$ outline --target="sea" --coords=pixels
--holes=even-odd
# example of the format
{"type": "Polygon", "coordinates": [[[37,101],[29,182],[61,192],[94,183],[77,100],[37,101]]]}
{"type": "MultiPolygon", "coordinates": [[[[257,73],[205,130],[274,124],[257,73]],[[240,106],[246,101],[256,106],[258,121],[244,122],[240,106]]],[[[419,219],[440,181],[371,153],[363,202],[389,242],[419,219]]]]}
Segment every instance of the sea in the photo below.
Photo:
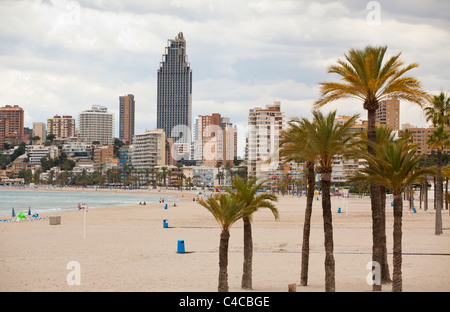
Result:
{"type": "Polygon", "coordinates": [[[11,216],[13,208],[16,215],[22,212],[26,213],[30,210],[32,214],[38,213],[56,213],[59,211],[64,211],[77,210],[79,202],[87,205],[89,209],[93,208],[115,206],[123,206],[136,205],[140,203],[159,203],[160,199],[164,199],[164,203],[179,202],[178,198],[169,195],[157,194],[134,193],[110,192],[103,192],[83,191],[81,188],[80,191],[56,191],[36,190],[24,188],[8,188],[0,186],[0,216],[11,216]]]}

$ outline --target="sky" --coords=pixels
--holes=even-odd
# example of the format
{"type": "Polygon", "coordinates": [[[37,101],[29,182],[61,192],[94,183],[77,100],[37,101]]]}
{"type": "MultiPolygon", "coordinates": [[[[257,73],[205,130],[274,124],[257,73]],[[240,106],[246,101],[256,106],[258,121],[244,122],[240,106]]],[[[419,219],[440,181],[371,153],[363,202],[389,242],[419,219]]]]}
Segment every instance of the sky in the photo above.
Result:
{"type": "MultiPolygon", "coordinates": [[[[242,156],[249,108],[268,106],[278,100],[287,120],[293,117],[311,117],[312,104],[319,96],[318,82],[337,81],[338,77],[327,73],[327,67],[337,62],[350,48],[363,48],[368,45],[388,45],[387,57],[399,53],[406,64],[418,63],[419,67],[408,72],[422,82],[423,90],[436,94],[450,89],[450,2],[445,0],[400,1],[376,1],[226,0],[107,0],[70,1],[66,0],[0,0],[0,105],[20,105],[25,111],[25,126],[32,128],[32,122],[44,122],[55,115],[71,115],[76,119],[79,113],[96,105],[102,105],[115,114],[115,136],[118,137],[119,95],[134,94],[136,103],[136,134],[156,128],[157,71],[169,39],[173,39],[182,31],[187,43],[187,53],[193,75],[192,116],[220,113],[238,126],[238,155],[242,156]]],[[[427,126],[421,108],[415,104],[400,101],[400,124],[409,123],[418,126],[427,126]]],[[[324,106],[323,111],[337,110],[338,115],[360,114],[362,118],[368,117],[360,101],[349,99],[324,106]]]]}

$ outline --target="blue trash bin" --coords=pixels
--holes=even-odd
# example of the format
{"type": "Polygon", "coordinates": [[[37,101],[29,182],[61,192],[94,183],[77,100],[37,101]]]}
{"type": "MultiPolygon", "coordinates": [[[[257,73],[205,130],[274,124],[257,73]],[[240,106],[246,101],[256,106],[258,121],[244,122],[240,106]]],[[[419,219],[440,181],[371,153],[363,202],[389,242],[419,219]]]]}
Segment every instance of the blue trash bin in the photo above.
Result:
{"type": "Polygon", "coordinates": [[[177,253],[184,253],[185,251],[185,247],[184,240],[178,240],[177,251],[177,253]]]}
{"type": "Polygon", "coordinates": [[[163,228],[168,228],[168,223],[167,219],[164,219],[163,222],[163,228]]]}
{"type": "Polygon", "coordinates": [[[336,212],[341,213],[341,209],[342,208],[338,207],[338,211],[336,212]]]}
{"type": "Polygon", "coordinates": [[[169,208],[168,207],[168,204],[165,204],[164,210],[165,209],[169,208]]]}

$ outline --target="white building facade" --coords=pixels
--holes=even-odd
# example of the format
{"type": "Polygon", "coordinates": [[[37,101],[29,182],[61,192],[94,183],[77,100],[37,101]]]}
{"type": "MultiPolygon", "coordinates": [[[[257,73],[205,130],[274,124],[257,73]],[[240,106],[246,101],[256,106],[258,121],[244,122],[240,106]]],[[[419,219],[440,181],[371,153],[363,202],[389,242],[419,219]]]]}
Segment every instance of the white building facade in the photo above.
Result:
{"type": "Polygon", "coordinates": [[[84,142],[91,144],[96,141],[103,145],[110,145],[114,143],[114,139],[113,135],[114,131],[114,116],[112,113],[108,113],[107,108],[103,106],[95,105],[92,108],[83,112],[79,116],[79,127],[78,140],[84,142]]]}

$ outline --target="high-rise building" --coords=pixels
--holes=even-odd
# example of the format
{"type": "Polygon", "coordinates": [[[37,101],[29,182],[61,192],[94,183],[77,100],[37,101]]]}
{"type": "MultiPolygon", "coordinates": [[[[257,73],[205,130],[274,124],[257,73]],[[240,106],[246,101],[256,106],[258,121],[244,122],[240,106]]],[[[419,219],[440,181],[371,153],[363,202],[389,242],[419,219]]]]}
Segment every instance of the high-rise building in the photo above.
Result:
{"type": "Polygon", "coordinates": [[[41,138],[34,143],[40,145],[43,144],[46,140],[46,127],[45,123],[41,122],[34,122],[33,125],[33,136],[40,136],[38,137],[41,138]]]}
{"type": "Polygon", "coordinates": [[[75,119],[70,116],[62,116],[56,115],[52,118],[47,118],[47,135],[52,134],[56,137],[54,139],[61,140],[76,136],[75,135],[75,119]]]}
{"type": "Polygon", "coordinates": [[[132,144],[133,137],[135,132],[135,102],[133,93],[128,95],[120,96],[119,99],[119,109],[120,113],[119,122],[119,136],[120,140],[127,144],[132,144]]]}
{"type": "Polygon", "coordinates": [[[379,102],[379,107],[376,112],[376,120],[380,121],[381,125],[385,125],[392,130],[397,131],[399,130],[399,123],[400,101],[397,99],[389,99],[379,102]]]}
{"type": "Polygon", "coordinates": [[[272,171],[278,168],[280,162],[277,155],[281,132],[284,126],[284,115],[280,108],[280,101],[275,101],[274,105],[266,105],[266,108],[257,107],[249,110],[248,127],[249,125],[248,142],[248,153],[247,155],[248,175],[254,177],[263,178],[267,176],[268,172],[272,171]]]}
{"type": "Polygon", "coordinates": [[[82,112],[79,116],[79,130],[78,137],[79,141],[88,143],[92,144],[92,143],[97,141],[103,145],[109,145],[113,144],[114,140],[113,134],[114,132],[114,121],[113,114],[108,112],[106,107],[98,105],[93,105],[92,108],[82,112]]]}
{"type": "Polygon", "coordinates": [[[12,106],[8,105],[0,108],[0,147],[2,147],[4,143],[14,144],[21,143],[23,139],[24,135],[24,110],[17,105],[12,106]]]}
{"type": "Polygon", "coordinates": [[[218,113],[214,113],[211,115],[199,115],[194,124],[194,146],[193,151],[194,159],[201,161],[203,165],[210,166],[214,166],[220,161],[223,165],[226,161],[231,163],[234,159],[235,153],[235,140],[237,137],[235,134],[235,129],[232,125],[229,118],[223,117],[218,113]]]}
{"type": "Polygon", "coordinates": [[[133,139],[133,143],[131,146],[132,154],[130,152],[131,164],[136,171],[142,183],[144,181],[146,170],[153,168],[156,166],[163,166],[167,163],[165,159],[166,155],[165,146],[166,148],[166,140],[164,131],[161,129],[157,129],[153,130],[146,130],[145,132],[135,135],[133,139]]]}
{"type": "Polygon", "coordinates": [[[192,73],[186,52],[186,42],[181,31],[174,40],[169,40],[157,73],[157,129],[163,129],[166,134],[167,138],[175,138],[175,143],[191,143],[192,109],[192,73]]]}

